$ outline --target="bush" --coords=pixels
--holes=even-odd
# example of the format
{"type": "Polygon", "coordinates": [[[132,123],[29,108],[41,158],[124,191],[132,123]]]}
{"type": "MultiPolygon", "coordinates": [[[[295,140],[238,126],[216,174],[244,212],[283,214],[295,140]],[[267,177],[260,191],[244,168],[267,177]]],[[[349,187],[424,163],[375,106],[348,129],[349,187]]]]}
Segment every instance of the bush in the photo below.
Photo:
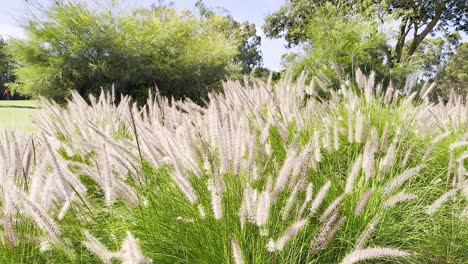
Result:
{"type": "Polygon", "coordinates": [[[116,7],[106,10],[91,8],[83,3],[69,3],[53,7],[46,11],[43,19],[32,18],[25,28],[28,40],[11,40],[9,51],[18,64],[18,68],[14,70],[18,84],[16,88],[22,95],[43,96],[62,102],[70,96],[71,90],[76,90],[82,95],[93,94],[97,95],[102,88],[109,90],[111,86],[115,85],[116,92],[131,95],[140,100],[145,100],[148,88],[157,86],[162,94],[179,99],[187,97],[199,103],[206,98],[209,88],[220,88],[222,79],[227,75],[240,72],[240,66],[232,63],[231,59],[237,52],[237,40],[227,38],[225,33],[218,28],[215,18],[199,18],[186,11],[178,12],[168,6],[154,6],[150,9],[137,9],[121,11],[116,7]]]}

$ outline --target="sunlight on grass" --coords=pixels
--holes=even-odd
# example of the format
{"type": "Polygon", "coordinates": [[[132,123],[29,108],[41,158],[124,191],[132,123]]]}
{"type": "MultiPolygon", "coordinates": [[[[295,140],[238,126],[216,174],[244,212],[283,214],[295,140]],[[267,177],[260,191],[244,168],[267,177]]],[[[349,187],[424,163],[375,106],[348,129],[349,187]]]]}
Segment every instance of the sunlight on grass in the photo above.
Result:
{"type": "Polygon", "coordinates": [[[32,124],[31,115],[38,110],[37,101],[30,100],[8,101],[0,101],[0,128],[11,129],[18,129],[23,130],[26,132],[31,132],[35,131],[32,124]]]}

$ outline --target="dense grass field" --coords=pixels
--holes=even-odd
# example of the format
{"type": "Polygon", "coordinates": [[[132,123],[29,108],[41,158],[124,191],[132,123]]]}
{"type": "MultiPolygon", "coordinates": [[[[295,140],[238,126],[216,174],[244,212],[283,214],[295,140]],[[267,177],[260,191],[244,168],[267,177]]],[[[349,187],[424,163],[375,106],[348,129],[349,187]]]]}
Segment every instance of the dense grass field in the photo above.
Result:
{"type": "Polygon", "coordinates": [[[15,129],[22,130],[28,132],[34,131],[32,124],[31,115],[36,112],[38,108],[36,101],[28,100],[17,100],[13,101],[4,100],[0,100],[0,129],[15,129]]]}
{"type": "Polygon", "coordinates": [[[36,132],[25,137],[5,131],[0,133],[0,220],[0,263],[115,263],[132,264],[155,263],[284,263],[341,264],[362,263],[449,263],[468,264],[468,169],[468,104],[454,93],[446,104],[428,100],[433,86],[424,86],[421,90],[404,96],[392,87],[384,89],[358,71],[355,82],[332,88],[308,85],[302,77],[296,83],[284,78],[274,86],[255,80],[246,83],[226,82],[223,93],[210,94],[209,104],[202,107],[189,101],[171,101],[158,95],[150,96],[145,106],[139,107],[127,96],[116,102],[111,92],[104,93],[98,98],[90,97],[89,103],[76,93],[65,107],[43,100],[34,118],[36,132]]]}

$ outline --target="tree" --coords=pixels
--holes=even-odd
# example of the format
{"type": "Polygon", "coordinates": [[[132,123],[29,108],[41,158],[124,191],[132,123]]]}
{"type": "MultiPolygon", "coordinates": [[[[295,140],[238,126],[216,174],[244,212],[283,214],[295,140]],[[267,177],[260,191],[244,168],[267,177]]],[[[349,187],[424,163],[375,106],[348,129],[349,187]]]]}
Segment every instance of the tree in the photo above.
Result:
{"type": "Polygon", "coordinates": [[[376,28],[372,21],[362,16],[358,16],[350,15],[350,8],[346,6],[337,6],[330,3],[325,3],[315,9],[315,15],[309,19],[308,26],[304,35],[309,41],[303,44],[303,52],[299,53],[292,53],[283,57],[283,66],[292,69],[293,76],[299,76],[302,71],[306,71],[312,75],[317,75],[319,72],[323,74],[330,80],[338,81],[337,78],[344,74],[336,74],[337,71],[345,74],[352,75],[358,68],[365,69],[369,73],[371,69],[380,73],[387,69],[382,66],[385,54],[379,48],[385,45],[385,37],[376,28]]]}
{"type": "Polygon", "coordinates": [[[459,94],[464,95],[464,96],[468,95],[468,42],[464,42],[458,46],[456,52],[448,62],[446,66],[439,72],[437,79],[438,84],[438,88],[441,93],[442,97],[447,97],[452,90],[459,94]]]}
{"type": "Polygon", "coordinates": [[[468,2],[464,0],[441,0],[437,1],[429,0],[416,1],[400,0],[389,0],[377,1],[369,0],[359,1],[353,0],[349,1],[337,0],[332,1],[320,0],[289,0],[278,11],[266,17],[264,28],[265,34],[271,38],[279,38],[284,37],[288,42],[288,46],[311,42],[310,34],[307,34],[310,22],[317,14],[317,8],[327,3],[337,6],[349,8],[352,16],[377,17],[381,22],[386,15],[393,15],[399,23],[398,32],[393,46],[388,44],[381,48],[386,57],[385,61],[390,68],[403,67],[399,64],[407,63],[417,51],[424,39],[437,30],[442,30],[448,34],[453,30],[468,32],[468,2]]]}
{"type": "Polygon", "coordinates": [[[414,60],[421,65],[422,69],[422,78],[426,81],[434,81],[437,77],[440,72],[445,66],[449,60],[454,54],[456,49],[460,43],[461,37],[458,32],[453,32],[452,34],[446,35],[434,38],[428,38],[423,41],[416,52],[415,51],[414,60]]]}
{"type": "Polygon", "coordinates": [[[242,74],[249,74],[254,68],[262,66],[262,55],[260,49],[261,41],[261,37],[257,35],[255,24],[246,21],[242,22],[237,21],[229,14],[222,16],[206,6],[202,0],[197,0],[195,6],[198,10],[201,16],[210,19],[215,19],[219,24],[219,29],[225,33],[229,37],[233,36],[238,41],[237,45],[238,53],[233,59],[234,62],[242,65],[242,74]]]}
{"type": "Polygon", "coordinates": [[[271,81],[274,83],[278,82],[281,78],[282,76],[282,72],[273,71],[267,68],[263,67],[258,67],[254,69],[253,69],[251,73],[250,74],[251,77],[261,80],[265,82],[268,82],[269,78],[271,78],[271,81]]]}
{"type": "Polygon", "coordinates": [[[5,90],[8,88],[4,85],[8,82],[10,82],[14,81],[14,77],[11,73],[13,65],[12,64],[8,55],[5,50],[7,46],[7,42],[0,36],[0,98],[5,98],[5,90]]]}
{"type": "Polygon", "coordinates": [[[114,84],[118,92],[144,99],[148,88],[157,85],[163,95],[179,98],[187,97],[201,103],[210,88],[220,86],[220,81],[227,75],[239,73],[241,68],[231,61],[237,55],[236,40],[228,38],[218,28],[215,19],[197,17],[187,11],[177,11],[170,6],[158,5],[148,9],[138,8],[118,12],[118,5],[107,8],[92,8],[84,3],[68,3],[54,5],[45,10],[45,15],[32,17],[25,28],[29,39],[23,40],[12,40],[8,50],[19,66],[14,72],[18,82],[17,89],[24,94],[45,96],[63,102],[73,88],[83,95],[98,93],[101,88],[108,89],[114,84]]]}

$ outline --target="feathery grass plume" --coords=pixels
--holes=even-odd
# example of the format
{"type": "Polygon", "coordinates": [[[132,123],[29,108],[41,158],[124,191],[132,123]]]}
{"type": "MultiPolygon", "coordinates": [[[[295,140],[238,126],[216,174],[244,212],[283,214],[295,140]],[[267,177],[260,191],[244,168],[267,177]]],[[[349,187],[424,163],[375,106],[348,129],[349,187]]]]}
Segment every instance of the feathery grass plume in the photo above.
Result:
{"type": "Polygon", "coordinates": [[[468,146],[468,141],[462,141],[460,142],[456,142],[450,145],[449,149],[453,151],[454,150],[461,147],[466,146],[468,146]]]}
{"type": "Polygon", "coordinates": [[[410,146],[406,153],[405,154],[403,159],[401,163],[402,168],[403,167],[407,167],[406,166],[409,160],[411,153],[412,155],[413,146],[410,146]]]}
{"type": "MultiPolygon", "coordinates": [[[[8,166],[7,164],[6,164],[9,160],[6,153],[5,148],[4,149],[3,144],[0,143],[0,160],[5,161],[0,163],[0,173],[1,171],[0,177],[7,174],[8,166]]],[[[2,180],[1,178],[0,180],[2,180]]]]}
{"type": "Polygon", "coordinates": [[[248,183],[244,190],[242,203],[241,208],[241,213],[245,212],[246,215],[245,215],[247,219],[251,222],[255,222],[256,218],[256,208],[258,197],[257,191],[252,189],[248,183]]]}
{"type": "Polygon", "coordinates": [[[152,263],[151,259],[148,258],[144,256],[137,241],[129,231],[127,231],[127,236],[123,242],[122,245],[120,252],[119,251],[122,261],[123,264],[143,264],[152,263]]]}
{"type": "Polygon", "coordinates": [[[342,194],[332,202],[322,214],[319,219],[321,223],[322,222],[323,222],[329,218],[329,217],[341,202],[345,196],[345,194],[342,194]]]}
{"type": "Polygon", "coordinates": [[[386,149],[388,141],[389,125],[387,121],[385,124],[384,130],[381,137],[380,146],[380,151],[384,151],[386,149]]]}
{"type": "Polygon", "coordinates": [[[367,260],[387,258],[402,257],[406,257],[410,255],[410,253],[403,251],[395,249],[389,248],[382,248],[377,247],[373,248],[360,249],[355,250],[348,254],[340,263],[343,264],[351,264],[362,261],[367,260]]]}
{"type": "Polygon", "coordinates": [[[428,98],[429,94],[433,91],[436,86],[437,83],[435,82],[431,84],[430,84],[427,82],[425,82],[419,93],[420,93],[420,97],[424,100],[429,100],[428,98]]]}
{"type": "Polygon", "coordinates": [[[184,194],[190,203],[194,204],[197,200],[197,196],[194,191],[192,186],[188,180],[182,174],[180,170],[176,164],[175,168],[175,172],[174,177],[173,177],[176,183],[184,194]]]}
{"type": "Polygon", "coordinates": [[[314,155],[316,163],[321,161],[321,149],[319,136],[319,132],[316,130],[314,132],[312,140],[314,145],[314,155]]]}
{"type": "Polygon", "coordinates": [[[300,183],[296,183],[296,184],[291,192],[285,205],[282,211],[282,219],[284,220],[288,218],[290,210],[291,210],[293,204],[294,204],[299,188],[300,183]]]}
{"type": "MultiPolygon", "coordinates": [[[[356,78],[357,87],[361,89],[365,89],[366,87],[367,81],[365,76],[360,69],[357,69],[355,74],[356,78]]],[[[366,94],[366,98],[367,100],[367,96],[366,94]]]]}
{"type": "Polygon", "coordinates": [[[364,93],[367,104],[368,103],[372,102],[373,98],[374,100],[373,92],[375,81],[375,73],[376,72],[372,71],[365,84],[364,89],[364,93]]]}
{"type": "Polygon", "coordinates": [[[373,189],[369,189],[362,194],[356,206],[354,213],[357,217],[358,216],[362,213],[368,202],[374,190],[373,189]]]}
{"type": "Polygon", "coordinates": [[[466,172],[464,164],[464,160],[459,162],[458,163],[458,172],[454,178],[453,181],[453,188],[463,188],[464,181],[464,177],[466,174],[466,172]]]}
{"type": "Polygon", "coordinates": [[[400,94],[400,90],[394,90],[394,91],[393,95],[392,100],[394,106],[398,101],[399,96],[400,94]]]}
{"type": "Polygon", "coordinates": [[[272,152],[271,145],[267,143],[265,145],[265,152],[267,156],[271,156],[272,152]]]}
{"type": "Polygon", "coordinates": [[[334,224],[336,223],[339,216],[340,212],[339,210],[335,210],[332,215],[328,218],[326,222],[322,224],[312,240],[310,244],[310,249],[312,253],[315,253],[320,250],[324,248],[324,245],[329,234],[332,229],[334,224]]]}
{"type": "MultiPolygon", "coordinates": [[[[12,219],[14,211],[14,203],[12,199],[15,197],[11,197],[11,193],[7,191],[3,191],[3,208],[2,212],[3,214],[2,218],[3,230],[5,234],[7,239],[8,245],[11,248],[15,246],[17,241],[17,235],[13,225],[13,219],[12,219]]],[[[9,184],[7,183],[8,184],[3,184],[4,189],[10,188],[9,184]]]]}
{"type": "Polygon", "coordinates": [[[138,205],[139,203],[139,199],[134,189],[125,183],[121,180],[116,178],[114,184],[116,190],[116,194],[117,194],[125,200],[133,204],[134,205],[138,205]]]}
{"type": "Polygon", "coordinates": [[[374,217],[361,234],[355,244],[354,249],[354,250],[358,250],[363,249],[368,240],[372,233],[375,228],[380,220],[381,216],[380,214],[379,214],[374,217]]]}
{"type": "Polygon", "coordinates": [[[421,165],[414,167],[406,170],[402,173],[396,177],[390,182],[386,185],[383,191],[383,194],[386,195],[390,194],[391,192],[400,186],[411,178],[421,170],[423,166],[421,165]]]}
{"type": "Polygon", "coordinates": [[[270,238],[267,244],[267,248],[268,252],[274,252],[276,250],[276,246],[274,240],[271,238],[270,238]]]}
{"type": "Polygon", "coordinates": [[[312,201],[313,195],[313,183],[311,182],[307,184],[306,191],[306,196],[300,208],[298,209],[297,214],[297,218],[301,218],[306,208],[310,201],[312,201]]]}
{"type": "Polygon", "coordinates": [[[382,208],[387,209],[392,207],[398,203],[411,200],[417,199],[418,197],[417,195],[408,193],[400,192],[400,193],[393,196],[389,198],[382,203],[382,208]]]}
{"type": "Polygon", "coordinates": [[[206,217],[206,213],[204,209],[203,205],[199,204],[197,207],[200,215],[203,219],[206,217]]]}
{"type": "Polygon", "coordinates": [[[354,182],[356,179],[362,166],[362,154],[360,154],[356,159],[347,178],[345,188],[345,193],[347,194],[352,192],[353,190],[353,186],[354,182]]]}
{"type": "Polygon", "coordinates": [[[431,142],[432,144],[436,144],[438,143],[452,134],[452,131],[448,131],[446,132],[441,134],[434,138],[431,142]]]}
{"type": "Polygon", "coordinates": [[[364,117],[360,110],[359,109],[356,115],[355,126],[355,140],[357,143],[361,143],[362,142],[364,123],[364,117]]]}
{"type": "Polygon", "coordinates": [[[455,164],[454,156],[453,152],[450,152],[449,158],[449,162],[447,172],[447,183],[449,183],[452,175],[454,171],[453,172],[455,164]]]}
{"type": "Polygon", "coordinates": [[[13,187],[13,188],[9,190],[11,197],[17,199],[13,201],[18,206],[23,207],[32,218],[38,226],[40,228],[45,231],[50,239],[56,241],[60,238],[61,232],[58,226],[52,218],[50,218],[46,212],[41,208],[41,206],[33,202],[21,191],[13,187]]]}
{"type": "Polygon", "coordinates": [[[422,158],[421,159],[421,163],[425,162],[428,159],[435,147],[436,143],[434,143],[430,145],[426,150],[422,158]]]}
{"type": "Polygon", "coordinates": [[[12,218],[11,214],[5,214],[2,219],[3,231],[5,234],[8,244],[9,247],[12,248],[16,245],[17,241],[17,235],[15,230],[14,230],[12,218]]]}
{"type": "Polygon", "coordinates": [[[265,225],[268,219],[271,202],[271,195],[269,190],[264,190],[260,195],[258,199],[257,209],[256,216],[256,225],[261,226],[265,225]]]}
{"type": "Polygon", "coordinates": [[[350,106],[347,107],[348,113],[348,129],[347,127],[348,135],[348,141],[349,143],[353,143],[354,139],[353,126],[353,119],[354,113],[350,106]]]}
{"type": "Polygon", "coordinates": [[[109,157],[106,145],[104,143],[100,154],[99,161],[102,164],[96,164],[97,166],[102,165],[102,169],[99,171],[102,173],[101,176],[103,185],[103,189],[105,194],[105,199],[106,203],[108,206],[112,205],[115,201],[113,182],[114,181],[114,177],[112,174],[112,169],[110,164],[109,157]]]}
{"type": "Polygon", "coordinates": [[[294,236],[308,223],[308,219],[304,219],[297,221],[288,228],[278,239],[275,244],[275,248],[277,251],[281,251],[289,240],[294,236]]]}
{"type": "Polygon", "coordinates": [[[327,222],[323,223],[319,230],[315,235],[311,242],[310,246],[310,250],[312,254],[314,254],[323,249],[327,246],[334,237],[338,231],[341,226],[343,225],[346,220],[345,216],[338,218],[340,211],[338,208],[330,217],[327,222]]]}
{"type": "Polygon", "coordinates": [[[466,206],[462,211],[460,215],[460,218],[468,218],[468,206],[466,206]]]}
{"type": "Polygon", "coordinates": [[[43,133],[43,138],[46,146],[50,155],[52,163],[56,172],[57,178],[60,185],[60,190],[64,195],[66,197],[70,198],[69,184],[72,184],[74,189],[79,193],[84,196],[86,189],[84,185],[74,176],[66,169],[61,160],[53,148],[46,136],[43,133]]]}
{"type": "Polygon", "coordinates": [[[375,163],[374,161],[375,153],[377,152],[378,146],[378,133],[375,127],[372,127],[371,130],[370,134],[370,138],[368,138],[365,145],[364,150],[362,161],[362,166],[365,176],[366,181],[368,181],[372,176],[374,172],[375,163]]]}
{"type": "Polygon", "coordinates": [[[385,156],[381,161],[379,167],[379,173],[385,173],[389,171],[391,167],[394,163],[396,155],[395,150],[396,152],[396,146],[398,141],[398,137],[395,137],[393,141],[389,147],[385,156]]]}
{"type": "Polygon", "coordinates": [[[60,220],[62,220],[64,217],[67,211],[68,211],[75,196],[74,192],[71,197],[71,200],[66,200],[59,213],[57,217],[60,220]]]}
{"type": "Polygon", "coordinates": [[[112,252],[92,235],[88,232],[90,231],[85,230],[84,232],[86,240],[83,243],[89,251],[93,253],[101,259],[104,263],[109,264],[111,263],[111,259],[118,256],[119,255],[112,252]]]}
{"type": "Polygon", "coordinates": [[[40,242],[40,244],[39,249],[41,253],[51,251],[52,248],[49,242],[50,241],[44,240],[40,242]]]}
{"type": "Polygon", "coordinates": [[[329,119],[325,119],[323,122],[325,123],[324,130],[325,130],[324,133],[322,140],[322,143],[325,149],[329,152],[330,152],[332,148],[331,145],[330,121],[329,119]]]}
{"type": "Polygon", "coordinates": [[[458,189],[451,189],[443,194],[437,199],[428,207],[427,212],[429,215],[433,215],[442,205],[444,203],[449,199],[455,197],[458,191],[458,189]]]}
{"type": "Polygon", "coordinates": [[[312,151],[312,142],[309,142],[297,157],[295,163],[294,168],[290,176],[289,185],[291,187],[295,185],[298,181],[300,182],[304,181],[304,178],[306,173],[310,166],[314,167],[315,166],[314,161],[310,156],[310,155],[312,151]]]}
{"type": "MultiPolygon", "coordinates": [[[[88,166],[88,158],[99,156],[103,143],[107,147],[115,197],[123,196],[125,201],[135,198],[137,192],[142,195],[143,206],[139,208],[125,207],[132,215],[122,214],[121,205],[112,210],[122,216],[124,222],[129,216],[140,234],[148,228],[162,227],[158,236],[167,243],[144,241],[164,263],[170,257],[160,253],[174,247],[173,242],[181,240],[164,231],[167,226],[158,218],[146,225],[134,211],[149,210],[158,201],[149,197],[153,192],[142,191],[145,181],[141,185],[125,184],[127,173],[149,176],[153,170],[171,168],[170,176],[172,181],[192,204],[190,208],[201,217],[194,216],[195,222],[206,214],[202,204],[213,202],[210,191],[199,185],[205,179],[222,180],[226,171],[231,185],[241,190],[233,190],[238,196],[215,195],[223,206],[219,225],[236,228],[225,221],[239,209],[241,232],[232,232],[241,243],[248,236],[252,241],[260,239],[261,250],[278,251],[282,238],[298,220],[309,219],[308,207],[312,213],[324,212],[315,219],[323,233],[316,232],[316,249],[325,248],[341,232],[337,246],[347,245],[345,240],[358,238],[354,231],[343,228],[347,220],[334,212],[342,208],[347,215],[353,211],[361,216],[348,222],[353,225],[361,222],[381,204],[369,200],[372,193],[365,185],[357,189],[357,181],[381,190],[381,182],[390,183],[394,178],[388,179],[414,161],[411,153],[425,153],[421,141],[449,131],[459,140],[468,140],[468,135],[460,136],[468,120],[465,100],[453,94],[448,103],[435,104],[424,100],[412,105],[413,95],[401,100],[393,88],[387,88],[389,105],[383,105],[387,99],[373,86],[371,78],[363,81],[364,92],[356,92],[346,83],[338,90],[324,88],[329,97],[326,101],[313,92],[306,96],[306,87],[301,80],[294,84],[287,80],[281,80],[275,88],[257,82],[240,83],[226,82],[222,94],[210,93],[209,100],[204,107],[199,107],[188,101],[179,101],[156,97],[157,102],[150,98],[146,106],[139,108],[127,100],[117,106],[112,102],[111,94],[90,99],[91,105],[76,94],[65,110],[54,104],[44,110],[51,116],[40,120],[40,128],[47,135],[62,166],[73,174],[64,176],[71,196],[75,183],[67,177],[91,173],[98,179],[103,163],[98,161],[100,167],[88,166]],[[330,200],[322,207],[324,197],[332,193],[329,181],[340,180],[332,174],[343,172],[342,163],[363,147],[362,170],[367,182],[360,178],[353,180],[355,194],[342,196],[334,190],[330,200]],[[398,143],[393,149],[399,160],[404,153],[399,153],[400,147],[408,153],[400,164],[391,161],[387,172],[380,174],[380,182],[370,181],[386,155],[393,139],[398,137],[399,142],[409,143],[413,151],[398,143]],[[321,190],[313,200],[311,184],[304,190],[309,179],[308,168],[312,161],[318,176],[314,180],[321,190]],[[74,165],[66,161],[57,153],[57,149],[64,150],[71,156],[79,156],[85,163],[77,174],[74,165]],[[129,114],[134,114],[134,123],[139,136],[142,156],[151,168],[142,168],[129,114]],[[297,151],[288,162],[292,164],[282,178],[278,176],[292,150],[297,151]],[[269,174],[276,175],[275,181],[263,190],[249,187],[260,188],[269,174]],[[334,153],[316,155],[313,151],[321,151],[321,147],[335,149],[334,153]],[[282,138],[270,137],[270,127],[276,127],[282,138]],[[403,141],[396,130],[403,128],[407,132],[403,141]],[[382,138],[372,126],[385,129],[382,138]],[[360,144],[343,144],[351,136],[351,142],[364,142],[360,144]],[[57,135],[64,139],[55,145],[57,135]],[[320,155],[322,164],[314,164],[320,155]],[[204,171],[202,162],[209,163],[204,171]],[[310,145],[311,154],[305,154],[310,145]],[[303,142],[308,144],[300,151],[303,142]],[[279,241],[268,240],[272,236],[279,241]],[[256,227],[257,221],[263,225],[256,227]]],[[[44,208],[45,212],[55,216],[68,205],[65,195],[60,193],[61,185],[52,158],[41,176],[33,166],[27,181],[41,192],[29,193],[29,199],[44,208]]],[[[254,255],[258,263],[277,258],[283,262],[332,261],[341,249],[333,247],[316,254],[299,254],[294,250],[285,250],[289,245],[300,248],[311,241],[301,234],[305,231],[307,224],[284,242],[282,252],[257,254],[252,247],[243,249],[245,260],[254,255]]],[[[0,144],[5,150],[7,162],[0,164],[0,177],[11,179],[16,185],[26,188],[25,181],[14,173],[2,174],[5,169],[16,167],[18,152],[25,162],[29,155],[18,150],[25,148],[19,139],[17,148],[12,141],[7,144],[1,135],[0,144]]],[[[207,246],[213,232],[209,232],[212,225],[189,225],[207,235],[203,237],[189,236],[185,248],[194,254],[187,255],[191,262],[209,262],[213,255],[199,254],[200,248],[189,248],[202,243],[207,246]]],[[[418,209],[412,206],[402,210],[393,210],[397,218],[406,214],[416,217],[415,223],[437,229],[443,222],[439,218],[431,220],[434,224],[426,225],[421,215],[410,211],[418,209]]],[[[410,231],[395,238],[394,244],[407,241],[410,236],[415,242],[414,249],[421,255],[421,242],[430,235],[410,231]]],[[[439,176],[445,165],[443,155],[431,156],[431,171],[439,176]]],[[[439,183],[428,179],[415,182],[414,187],[434,192],[439,183]]],[[[465,169],[459,166],[459,173],[453,178],[457,188],[466,183],[465,169]]],[[[384,200],[401,191],[402,183],[384,196],[384,200]]],[[[456,259],[458,251],[450,251],[443,259],[456,259]]],[[[48,149],[44,142],[38,141],[38,153],[48,149]]],[[[120,251],[112,253],[116,261],[123,260],[120,251]]],[[[233,262],[230,249],[226,255],[215,253],[233,262]]],[[[451,136],[435,147],[450,144],[451,136]]],[[[433,240],[430,248],[439,247],[439,241],[433,240]]],[[[411,223],[403,221],[398,223],[402,229],[411,223]]],[[[464,150],[460,147],[453,150],[457,155],[464,150]]],[[[219,188],[218,182],[214,181],[212,191],[219,188]]],[[[78,212],[79,220],[89,218],[78,212]]],[[[162,198],[172,192],[157,193],[162,198]]],[[[172,206],[171,198],[163,206],[172,206]]],[[[455,203],[457,216],[460,203],[455,203]]],[[[384,221],[378,228],[387,228],[384,221]]],[[[180,224],[191,220],[182,218],[180,224]]],[[[20,208],[19,214],[28,213],[20,208]]],[[[97,181],[102,188],[102,178],[97,181]]],[[[347,183],[337,182],[341,187],[347,183]]],[[[171,213],[162,209],[162,214],[171,213]]],[[[62,236],[70,234],[64,230],[62,236]]]]}
{"type": "Polygon", "coordinates": [[[31,199],[31,201],[35,201],[38,199],[39,195],[43,191],[44,183],[44,179],[46,178],[47,172],[47,168],[49,165],[49,154],[47,153],[37,162],[40,163],[35,166],[31,176],[30,175],[29,192],[29,199],[31,199]]]}
{"type": "Polygon", "coordinates": [[[221,219],[223,215],[222,210],[222,190],[221,183],[215,183],[215,179],[209,179],[208,182],[208,190],[210,191],[211,197],[212,208],[214,216],[216,220],[220,220],[221,219]]]}
{"type": "Polygon", "coordinates": [[[278,173],[273,190],[273,195],[275,198],[277,194],[286,186],[288,179],[289,175],[290,175],[292,170],[294,167],[297,156],[297,149],[293,147],[288,150],[288,151],[286,155],[286,158],[282,167],[278,173]]]}
{"type": "Polygon", "coordinates": [[[237,241],[234,237],[230,237],[232,238],[230,239],[232,252],[235,263],[236,264],[243,264],[244,262],[241,250],[239,245],[237,241]]]}
{"type": "Polygon", "coordinates": [[[334,141],[334,148],[335,150],[339,150],[339,146],[340,146],[339,142],[340,142],[339,136],[339,132],[337,123],[335,121],[334,123],[333,129],[334,141]]]}
{"type": "Polygon", "coordinates": [[[312,202],[310,209],[310,214],[312,215],[315,213],[322,203],[327,193],[331,186],[331,182],[329,181],[327,181],[321,188],[312,202]]]}

